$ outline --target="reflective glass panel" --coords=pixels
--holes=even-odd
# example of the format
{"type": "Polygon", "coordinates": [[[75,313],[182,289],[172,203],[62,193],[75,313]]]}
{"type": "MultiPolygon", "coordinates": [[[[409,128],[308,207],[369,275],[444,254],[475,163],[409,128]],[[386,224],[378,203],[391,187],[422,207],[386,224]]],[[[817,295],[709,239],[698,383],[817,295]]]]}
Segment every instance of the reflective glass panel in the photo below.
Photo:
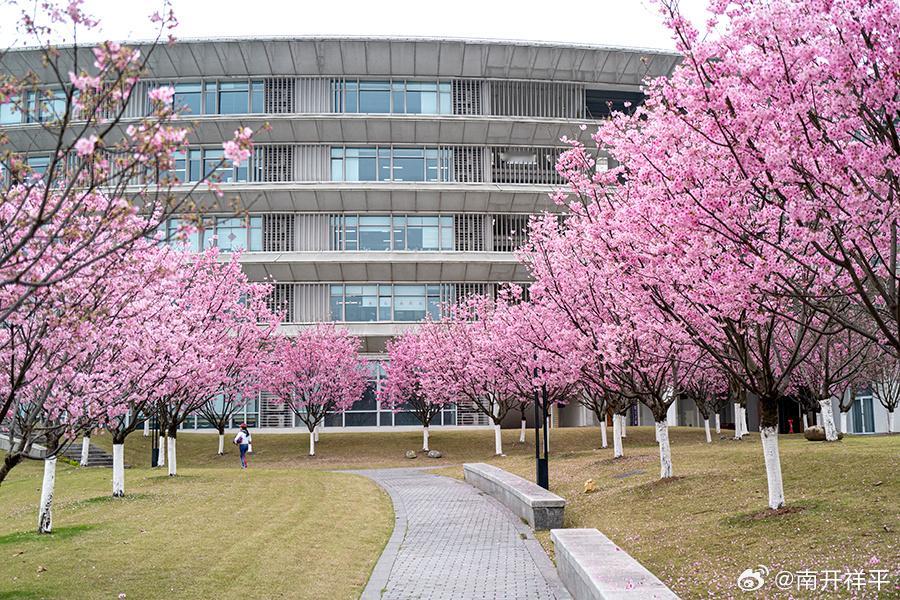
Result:
{"type": "Polygon", "coordinates": [[[174,109],[180,113],[197,115],[201,114],[201,85],[198,81],[188,83],[178,83],[173,86],[175,91],[173,99],[174,105],[174,109]]]}

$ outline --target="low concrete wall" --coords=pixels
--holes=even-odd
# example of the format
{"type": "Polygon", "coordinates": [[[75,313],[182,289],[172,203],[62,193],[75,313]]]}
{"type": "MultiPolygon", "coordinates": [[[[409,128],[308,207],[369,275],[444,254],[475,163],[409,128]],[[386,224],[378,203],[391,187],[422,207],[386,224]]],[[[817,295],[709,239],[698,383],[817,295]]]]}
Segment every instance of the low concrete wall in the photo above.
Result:
{"type": "Polygon", "coordinates": [[[546,530],[562,527],[566,500],[542,488],[531,482],[493,466],[483,463],[464,464],[464,475],[466,482],[486,492],[501,502],[515,514],[527,521],[533,530],[546,530]]]}
{"type": "Polygon", "coordinates": [[[552,529],[551,536],[555,549],[555,560],[559,576],[575,600],[601,600],[633,598],[662,599],[679,599],[676,594],[637,561],[596,529],[552,529]]]}

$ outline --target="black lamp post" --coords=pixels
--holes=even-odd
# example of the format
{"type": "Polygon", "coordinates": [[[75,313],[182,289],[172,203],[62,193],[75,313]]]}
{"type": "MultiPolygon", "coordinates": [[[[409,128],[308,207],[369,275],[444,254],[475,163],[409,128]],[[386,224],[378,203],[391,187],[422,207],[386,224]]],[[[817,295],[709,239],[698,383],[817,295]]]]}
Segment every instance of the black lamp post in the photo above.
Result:
{"type": "MultiPolygon", "coordinates": [[[[536,388],[534,394],[535,420],[535,443],[536,465],[536,475],[537,485],[545,489],[549,489],[549,472],[548,467],[549,449],[547,443],[547,411],[546,407],[547,397],[547,393],[546,386],[542,384],[540,396],[536,388]],[[543,445],[541,442],[541,431],[543,428],[543,445]],[[542,458],[541,446],[543,446],[543,456],[542,458]]],[[[534,377],[537,378],[537,367],[534,370],[534,377]]]]}
{"type": "Polygon", "coordinates": [[[159,463],[159,454],[160,450],[159,443],[159,422],[156,416],[153,415],[147,418],[150,418],[151,451],[151,467],[157,467],[159,463]]]}

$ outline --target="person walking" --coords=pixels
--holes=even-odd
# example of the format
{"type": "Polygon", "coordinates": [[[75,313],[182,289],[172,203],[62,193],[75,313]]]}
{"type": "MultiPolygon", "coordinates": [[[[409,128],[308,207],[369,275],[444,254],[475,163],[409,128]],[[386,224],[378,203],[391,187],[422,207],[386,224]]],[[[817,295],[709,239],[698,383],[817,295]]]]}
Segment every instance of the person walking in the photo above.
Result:
{"type": "Polygon", "coordinates": [[[233,441],[234,444],[238,446],[240,451],[241,466],[242,470],[247,468],[247,464],[246,455],[250,446],[252,439],[246,423],[242,423],[240,426],[240,430],[233,441]]]}

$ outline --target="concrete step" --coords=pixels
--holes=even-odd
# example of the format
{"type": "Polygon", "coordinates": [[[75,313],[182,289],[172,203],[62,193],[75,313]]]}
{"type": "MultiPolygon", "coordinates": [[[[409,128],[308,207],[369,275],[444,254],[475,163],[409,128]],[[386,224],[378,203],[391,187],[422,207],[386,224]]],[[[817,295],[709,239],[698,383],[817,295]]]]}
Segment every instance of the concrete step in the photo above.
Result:
{"type": "MultiPolygon", "coordinates": [[[[113,464],[113,456],[97,446],[90,444],[88,454],[88,467],[106,467],[111,468],[113,464]]],[[[65,457],[80,463],[82,446],[80,438],[67,447],[63,453],[65,457]]]]}

